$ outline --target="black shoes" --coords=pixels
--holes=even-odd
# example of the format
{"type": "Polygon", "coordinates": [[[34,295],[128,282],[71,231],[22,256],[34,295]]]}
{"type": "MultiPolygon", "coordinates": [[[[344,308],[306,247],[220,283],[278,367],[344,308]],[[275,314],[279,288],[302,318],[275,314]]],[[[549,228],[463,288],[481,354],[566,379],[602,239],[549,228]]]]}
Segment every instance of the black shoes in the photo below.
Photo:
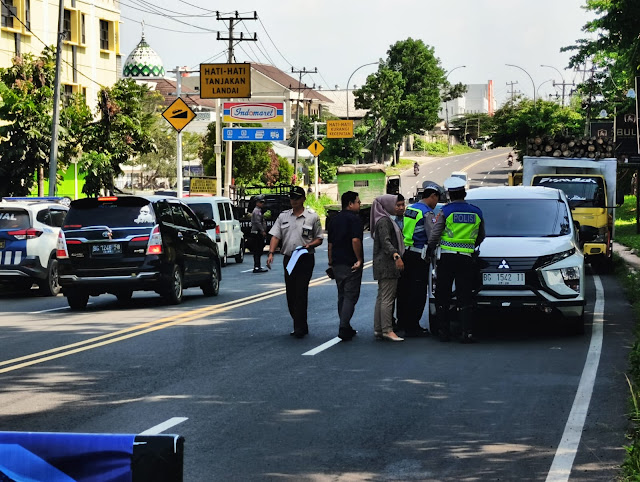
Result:
{"type": "Polygon", "coordinates": [[[404,337],[407,338],[421,338],[430,337],[431,335],[428,329],[427,329],[420,327],[416,329],[406,330],[405,329],[404,337]]]}
{"type": "Polygon", "coordinates": [[[292,336],[299,339],[304,338],[304,336],[308,334],[308,329],[306,329],[302,331],[295,331],[295,330],[290,332],[290,336],[292,336]]]}
{"type": "Polygon", "coordinates": [[[340,327],[338,337],[343,341],[350,341],[357,333],[357,331],[350,327],[345,329],[341,328],[340,327]]]}
{"type": "Polygon", "coordinates": [[[256,273],[263,273],[268,272],[268,269],[261,267],[257,267],[259,268],[254,268],[253,271],[254,275],[256,273]]]}
{"type": "Polygon", "coordinates": [[[470,332],[463,332],[460,341],[460,343],[465,344],[472,344],[477,342],[477,341],[470,332]]]}

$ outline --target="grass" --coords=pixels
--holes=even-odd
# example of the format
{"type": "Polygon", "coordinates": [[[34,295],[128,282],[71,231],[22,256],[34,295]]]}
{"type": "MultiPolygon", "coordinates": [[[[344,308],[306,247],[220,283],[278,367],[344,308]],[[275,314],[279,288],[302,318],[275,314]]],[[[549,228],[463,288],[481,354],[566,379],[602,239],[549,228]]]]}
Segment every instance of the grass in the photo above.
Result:
{"type": "Polygon", "coordinates": [[[616,241],[635,250],[636,252],[640,253],[640,235],[637,234],[636,229],[636,196],[625,196],[625,202],[621,208],[616,209],[615,238],[616,241]]]}
{"type": "MultiPolygon", "coordinates": [[[[622,473],[621,480],[630,481],[640,481],[640,393],[638,389],[640,385],[640,326],[638,322],[640,318],[640,273],[631,271],[621,259],[616,256],[615,265],[617,276],[624,289],[633,311],[635,320],[634,341],[629,357],[629,374],[627,378],[630,394],[628,414],[630,422],[630,427],[627,434],[628,444],[624,446],[626,454],[622,467],[622,473]]],[[[636,233],[636,196],[625,196],[625,201],[622,207],[616,210],[616,241],[635,250],[640,253],[640,235],[636,233]]]]}

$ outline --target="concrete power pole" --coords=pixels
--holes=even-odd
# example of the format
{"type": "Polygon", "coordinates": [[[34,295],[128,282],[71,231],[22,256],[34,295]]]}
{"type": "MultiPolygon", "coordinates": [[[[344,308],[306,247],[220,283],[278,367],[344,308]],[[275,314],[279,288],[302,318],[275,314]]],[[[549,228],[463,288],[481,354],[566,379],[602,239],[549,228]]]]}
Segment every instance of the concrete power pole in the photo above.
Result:
{"type": "MultiPolygon", "coordinates": [[[[301,91],[307,89],[306,85],[303,85],[301,81],[304,74],[311,73],[317,73],[317,67],[312,71],[308,71],[304,66],[302,70],[295,70],[292,66],[291,72],[295,74],[299,74],[299,83],[297,88],[298,92],[298,97],[296,105],[296,125],[295,140],[294,163],[294,174],[297,183],[298,179],[298,161],[299,139],[300,126],[299,123],[299,113],[300,95],[301,91]]],[[[291,85],[290,88],[294,88],[291,85]]]]}
{"type": "MultiPolygon", "coordinates": [[[[218,31],[217,40],[228,40],[228,64],[233,63],[234,57],[234,42],[249,41],[257,41],[257,34],[254,33],[253,38],[244,36],[242,31],[238,37],[234,37],[234,29],[235,25],[244,20],[257,20],[257,12],[255,11],[252,17],[242,17],[236,10],[233,16],[225,17],[221,16],[220,12],[216,11],[216,20],[228,22],[228,37],[222,37],[218,31]]],[[[229,188],[232,182],[232,141],[227,141],[226,146],[224,191],[226,197],[230,195],[229,188]]],[[[220,124],[221,120],[219,116],[216,121],[220,124]]],[[[232,127],[233,123],[229,123],[228,127],[232,127]]]]}
{"type": "Polygon", "coordinates": [[[519,83],[517,81],[513,82],[513,81],[511,82],[505,82],[507,83],[505,84],[510,86],[509,94],[511,95],[511,101],[513,104],[514,100],[516,91],[515,91],[513,86],[519,83]]]}
{"type": "Polygon", "coordinates": [[[54,85],[53,113],[50,155],[49,184],[48,195],[53,197],[56,193],[57,181],[57,167],[58,145],[59,122],[60,112],[60,96],[62,48],[63,44],[64,28],[64,0],[59,0],[59,17],[57,37],[56,62],[54,85]]]}

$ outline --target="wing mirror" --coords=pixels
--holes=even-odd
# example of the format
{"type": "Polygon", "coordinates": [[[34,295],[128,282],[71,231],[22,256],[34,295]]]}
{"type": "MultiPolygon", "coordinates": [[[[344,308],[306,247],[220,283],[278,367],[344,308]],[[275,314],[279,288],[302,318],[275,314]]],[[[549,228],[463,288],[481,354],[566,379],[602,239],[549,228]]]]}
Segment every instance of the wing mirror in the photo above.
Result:
{"type": "Polygon", "coordinates": [[[202,220],[202,224],[204,229],[209,230],[215,229],[217,225],[215,221],[214,220],[209,218],[206,218],[202,220]]]}

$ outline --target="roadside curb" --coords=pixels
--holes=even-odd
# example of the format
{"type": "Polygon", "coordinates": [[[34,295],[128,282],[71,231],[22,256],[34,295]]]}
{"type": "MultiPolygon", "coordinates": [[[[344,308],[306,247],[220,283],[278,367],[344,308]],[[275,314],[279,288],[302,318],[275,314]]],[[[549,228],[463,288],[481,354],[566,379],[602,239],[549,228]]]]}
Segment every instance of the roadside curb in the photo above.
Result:
{"type": "Polygon", "coordinates": [[[628,247],[613,241],[614,254],[615,253],[623,259],[627,265],[635,271],[640,271],[640,258],[635,251],[628,247]]]}

